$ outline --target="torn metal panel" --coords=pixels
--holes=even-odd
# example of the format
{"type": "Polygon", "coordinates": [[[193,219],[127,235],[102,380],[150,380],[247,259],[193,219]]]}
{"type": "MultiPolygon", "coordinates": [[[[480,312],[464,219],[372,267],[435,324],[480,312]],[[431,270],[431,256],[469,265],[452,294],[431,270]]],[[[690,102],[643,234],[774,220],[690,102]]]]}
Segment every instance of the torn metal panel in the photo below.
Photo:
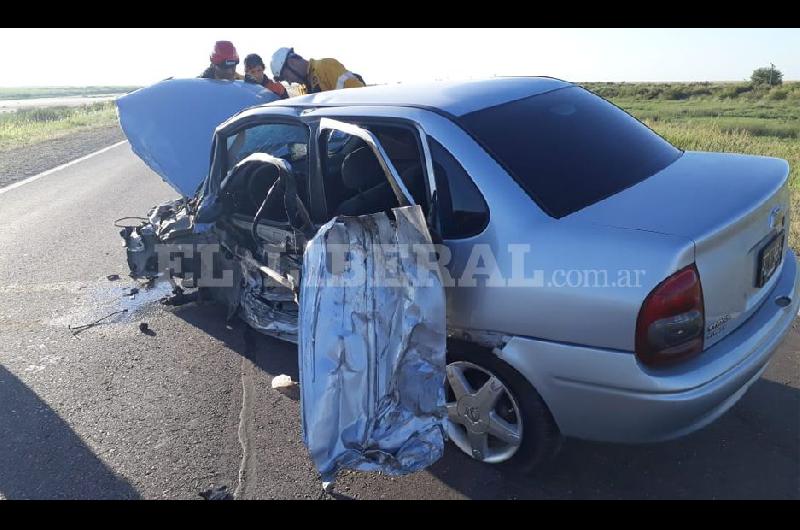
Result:
{"type": "MultiPolygon", "coordinates": [[[[278,273],[272,270],[273,275],[265,274],[266,267],[254,258],[249,250],[235,245],[231,248],[223,242],[220,247],[225,251],[214,254],[217,269],[232,271],[232,285],[225,287],[215,287],[210,290],[212,297],[227,306],[227,319],[231,320],[236,314],[251,327],[261,333],[279,338],[290,342],[297,343],[298,308],[294,291],[282,283],[274,280],[272,276],[278,273]]],[[[223,240],[226,239],[224,231],[220,231],[223,240]]]]}
{"type": "Polygon", "coordinates": [[[275,293],[270,298],[274,300],[295,300],[294,292],[295,288],[295,280],[290,276],[281,274],[277,271],[259,263],[252,255],[249,251],[245,250],[240,255],[242,269],[247,273],[252,274],[257,271],[266,276],[261,281],[265,293],[275,293]]]}
{"type": "Polygon", "coordinates": [[[241,293],[239,314],[246,323],[261,333],[294,343],[298,343],[298,329],[297,306],[294,302],[274,302],[258,296],[254,289],[245,287],[241,293]]]}
{"type": "Polygon", "coordinates": [[[162,242],[166,242],[180,236],[192,233],[192,218],[189,212],[187,203],[183,198],[156,206],[149,212],[148,216],[150,223],[154,228],[155,234],[162,242]]]}
{"type": "Polygon", "coordinates": [[[488,330],[470,329],[460,328],[448,326],[448,337],[459,339],[468,342],[491,348],[502,348],[511,338],[509,335],[488,330]]]}
{"type": "Polygon", "coordinates": [[[384,213],[363,216],[335,218],[322,227],[308,245],[304,255],[300,295],[300,373],[303,437],[312,458],[324,481],[333,480],[338,470],[345,468],[399,475],[421,470],[438,460],[443,454],[445,409],[444,389],[445,373],[445,294],[439,275],[434,271],[418,270],[414,252],[404,253],[411,245],[432,245],[421,209],[417,206],[394,208],[395,222],[384,213]],[[328,268],[338,245],[345,245],[350,254],[350,264],[364,267],[363,282],[346,283],[347,271],[333,271],[328,268]],[[374,252],[374,245],[383,245],[382,252],[374,252]]]}
{"type": "Polygon", "coordinates": [[[237,251],[241,272],[240,293],[238,297],[239,314],[248,324],[259,332],[292,342],[297,343],[298,311],[292,282],[284,283],[285,278],[271,269],[262,265],[245,249],[237,251]]]}

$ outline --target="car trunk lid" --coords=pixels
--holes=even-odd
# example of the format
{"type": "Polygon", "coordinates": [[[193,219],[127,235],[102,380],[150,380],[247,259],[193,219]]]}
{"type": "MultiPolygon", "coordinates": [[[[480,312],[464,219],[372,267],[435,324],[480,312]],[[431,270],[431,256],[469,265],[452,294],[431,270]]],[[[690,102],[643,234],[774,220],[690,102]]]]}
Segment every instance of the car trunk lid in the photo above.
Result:
{"type": "Polygon", "coordinates": [[[695,245],[695,260],[702,284],[706,319],[705,346],[713,345],[745,321],[765,299],[780,274],[783,261],[763,285],[759,285],[757,277],[764,253],[786,253],[789,218],[788,162],[782,159],[735,154],[687,152],[664,170],[630,188],[570,216],[574,220],[680,236],[691,239],[695,245]]]}

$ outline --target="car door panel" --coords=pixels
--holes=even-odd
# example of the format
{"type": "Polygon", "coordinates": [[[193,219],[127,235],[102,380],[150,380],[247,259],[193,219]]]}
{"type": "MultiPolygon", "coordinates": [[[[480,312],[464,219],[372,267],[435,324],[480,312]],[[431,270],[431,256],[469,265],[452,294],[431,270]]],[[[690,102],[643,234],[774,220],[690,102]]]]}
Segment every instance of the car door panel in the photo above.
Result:
{"type": "Polygon", "coordinates": [[[444,440],[445,296],[437,271],[418,267],[413,246],[430,249],[431,241],[421,208],[415,205],[392,209],[393,219],[385,212],[355,217],[336,217],[323,226],[309,243],[304,254],[300,294],[299,339],[301,402],[304,441],[323,480],[331,481],[342,468],[401,475],[423,469],[442,457],[444,440]],[[336,270],[336,262],[348,264],[336,270]]]}
{"type": "Polygon", "coordinates": [[[356,125],[322,117],[319,123],[317,139],[331,129],[358,137],[370,147],[380,163],[400,206],[390,210],[366,215],[334,217],[318,230],[304,251],[299,296],[299,354],[303,439],[324,482],[333,480],[338,471],[345,468],[399,475],[422,470],[441,457],[444,443],[445,317],[445,296],[438,270],[418,266],[416,251],[434,251],[423,211],[413,200],[379,141],[371,132],[356,125]]]}

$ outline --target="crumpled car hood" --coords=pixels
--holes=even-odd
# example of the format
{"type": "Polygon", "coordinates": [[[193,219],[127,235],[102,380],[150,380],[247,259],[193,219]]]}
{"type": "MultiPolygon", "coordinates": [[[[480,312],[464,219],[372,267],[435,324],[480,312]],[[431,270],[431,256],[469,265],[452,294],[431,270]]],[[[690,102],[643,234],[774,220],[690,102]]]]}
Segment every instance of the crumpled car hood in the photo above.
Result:
{"type": "Polygon", "coordinates": [[[221,81],[198,79],[169,79],[120,97],[117,101],[120,124],[134,152],[153,170],[182,195],[188,197],[193,195],[209,172],[211,142],[216,127],[231,116],[248,107],[268,103],[279,98],[275,94],[259,85],[237,81],[221,81]]]}

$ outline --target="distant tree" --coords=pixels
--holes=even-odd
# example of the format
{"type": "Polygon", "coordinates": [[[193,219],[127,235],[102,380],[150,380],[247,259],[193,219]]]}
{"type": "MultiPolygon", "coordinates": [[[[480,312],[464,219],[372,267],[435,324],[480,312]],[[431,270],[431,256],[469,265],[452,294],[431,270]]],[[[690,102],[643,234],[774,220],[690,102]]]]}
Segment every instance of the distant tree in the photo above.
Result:
{"type": "Polygon", "coordinates": [[[751,80],[754,85],[763,85],[774,86],[782,84],[782,73],[772,65],[769,67],[758,68],[752,72],[751,80]]]}

